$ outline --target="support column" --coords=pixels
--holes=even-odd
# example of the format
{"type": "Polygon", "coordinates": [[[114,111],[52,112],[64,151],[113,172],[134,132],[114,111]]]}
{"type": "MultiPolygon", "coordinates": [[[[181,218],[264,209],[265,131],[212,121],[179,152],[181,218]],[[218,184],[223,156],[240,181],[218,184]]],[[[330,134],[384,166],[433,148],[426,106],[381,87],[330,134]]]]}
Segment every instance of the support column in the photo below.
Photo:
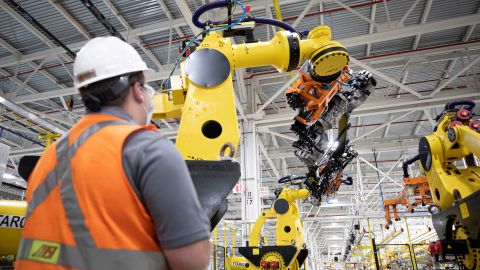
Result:
{"type": "Polygon", "coordinates": [[[0,143],[0,187],[2,184],[3,175],[6,171],[7,165],[10,152],[11,148],[8,146],[2,143],[0,143]]]}
{"type": "MultiPolygon", "coordinates": [[[[258,168],[259,154],[256,141],[256,128],[253,121],[250,120],[241,122],[241,144],[240,148],[241,152],[241,183],[243,188],[242,197],[242,220],[256,220],[260,214],[261,202],[259,195],[259,184],[260,174],[258,168]]],[[[249,238],[251,223],[242,224],[242,244],[245,245],[249,238]]]]}
{"type": "Polygon", "coordinates": [[[417,265],[415,254],[412,243],[410,235],[410,232],[408,224],[407,217],[404,217],[405,221],[406,228],[408,240],[410,255],[412,261],[413,267],[414,270],[418,270],[417,265]]]}

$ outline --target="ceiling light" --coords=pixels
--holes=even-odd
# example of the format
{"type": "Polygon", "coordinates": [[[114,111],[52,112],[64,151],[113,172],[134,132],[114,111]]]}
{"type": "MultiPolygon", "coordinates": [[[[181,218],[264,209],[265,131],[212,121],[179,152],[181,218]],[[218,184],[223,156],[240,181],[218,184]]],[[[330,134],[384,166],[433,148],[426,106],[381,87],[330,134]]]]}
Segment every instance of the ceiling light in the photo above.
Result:
{"type": "Polygon", "coordinates": [[[16,179],[18,178],[14,176],[14,175],[6,173],[4,173],[3,176],[4,179],[16,179]]]}

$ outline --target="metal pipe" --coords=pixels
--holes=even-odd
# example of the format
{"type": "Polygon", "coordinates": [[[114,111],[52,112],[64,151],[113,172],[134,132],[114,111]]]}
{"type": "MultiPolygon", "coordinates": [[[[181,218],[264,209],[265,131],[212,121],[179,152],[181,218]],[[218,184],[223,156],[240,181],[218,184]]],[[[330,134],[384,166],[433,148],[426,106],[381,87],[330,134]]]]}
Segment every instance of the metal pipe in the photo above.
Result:
{"type": "Polygon", "coordinates": [[[413,247],[410,236],[409,228],[408,224],[407,217],[405,217],[405,221],[407,233],[408,241],[409,245],[410,253],[412,260],[412,262],[414,270],[417,270],[417,265],[415,255],[413,248],[413,247]]]}
{"type": "Polygon", "coordinates": [[[231,252],[230,256],[235,256],[235,251],[234,253],[235,247],[235,239],[236,227],[232,227],[231,236],[231,252]]]}
{"type": "Polygon", "coordinates": [[[213,239],[214,245],[213,252],[214,252],[213,257],[214,263],[213,261],[214,270],[218,270],[217,261],[218,260],[217,255],[217,246],[218,230],[216,226],[214,229],[213,235],[213,239]]]}
{"type": "Polygon", "coordinates": [[[375,150],[375,148],[373,152],[374,157],[375,165],[377,169],[376,171],[377,175],[378,185],[381,196],[382,202],[383,205],[384,203],[384,196],[380,180],[379,171],[378,169],[377,154],[375,150]]]}
{"type": "MultiPolygon", "coordinates": [[[[401,229],[397,231],[394,231],[385,237],[380,243],[380,245],[385,245],[389,243],[393,240],[403,232],[403,228],[399,228],[401,229]]],[[[383,226],[381,226],[382,231],[383,233],[383,226]]]]}
{"type": "Polygon", "coordinates": [[[0,103],[10,110],[15,112],[37,124],[51,131],[56,133],[63,134],[65,133],[65,131],[55,126],[40,118],[36,115],[24,109],[12,102],[0,96],[0,103]]]}
{"type": "MultiPolygon", "coordinates": [[[[25,130],[19,129],[21,128],[16,128],[10,127],[11,129],[22,132],[26,132],[32,134],[37,135],[41,132],[26,124],[19,120],[23,120],[21,119],[16,119],[7,115],[3,115],[3,118],[5,118],[5,120],[8,120],[15,123],[24,128],[25,128],[25,130]]],[[[5,121],[1,121],[0,123],[3,122],[7,122],[5,121]]]]}
{"type": "Polygon", "coordinates": [[[227,253],[227,234],[226,236],[227,229],[227,225],[225,222],[224,225],[223,235],[224,241],[224,262],[226,261],[227,253]]]}
{"type": "Polygon", "coordinates": [[[376,250],[374,240],[375,242],[373,235],[372,237],[372,233],[370,225],[369,218],[367,218],[367,223],[369,235],[370,242],[371,246],[372,254],[372,262],[375,262],[375,269],[378,270],[379,270],[378,259],[377,255],[376,254],[376,250]]]}
{"type": "Polygon", "coordinates": [[[14,131],[4,127],[2,127],[2,130],[4,130],[21,137],[35,144],[39,145],[43,147],[44,147],[46,146],[37,141],[33,140],[32,139],[27,137],[20,133],[18,133],[14,131]]]}
{"type": "Polygon", "coordinates": [[[405,161],[402,166],[404,174],[403,176],[404,178],[408,178],[410,177],[408,171],[408,166],[416,161],[420,160],[419,159],[419,155],[417,155],[405,161]]]}

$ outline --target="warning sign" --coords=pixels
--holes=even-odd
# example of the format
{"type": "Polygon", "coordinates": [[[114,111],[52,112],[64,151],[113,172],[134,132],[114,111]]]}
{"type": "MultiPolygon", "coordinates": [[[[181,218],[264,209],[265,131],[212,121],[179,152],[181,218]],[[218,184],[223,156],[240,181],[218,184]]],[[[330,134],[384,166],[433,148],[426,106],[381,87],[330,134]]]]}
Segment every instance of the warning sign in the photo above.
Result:
{"type": "Polygon", "coordinates": [[[465,202],[459,205],[461,206],[459,207],[461,212],[462,218],[465,219],[469,217],[469,213],[467,204],[465,202]]]}
{"type": "Polygon", "coordinates": [[[20,229],[24,227],[25,219],[25,217],[23,216],[11,215],[0,215],[0,228],[16,228],[20,229]]]}

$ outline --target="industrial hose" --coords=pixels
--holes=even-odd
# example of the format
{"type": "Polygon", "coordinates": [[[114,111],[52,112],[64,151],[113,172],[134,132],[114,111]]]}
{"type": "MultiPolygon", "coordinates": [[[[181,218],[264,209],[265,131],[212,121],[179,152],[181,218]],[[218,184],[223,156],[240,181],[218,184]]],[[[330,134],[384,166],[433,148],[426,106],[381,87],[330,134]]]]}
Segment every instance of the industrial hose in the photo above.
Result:
{"type": "MultiPolygon", "coordinates": [[[[192,16],[192,20],[193,24],[199,28],[203,28],[208,25],[207,24],[206,22],[200,22],[199,19],[201,15],[210,10],[223,7],[227,7],[228,5],[228,1],[226,0],[222,0],[224,1],[220,1],[209,3],[208,3],[200,7],[194,12],[192,16]]],[[[217,22],[212,22],[212,24],[217,25],[223,23],[219,21],[215,21],[217,22]]]]}
{"type": "Polygon", "coordinates": [[[408,166],[413,163],[419,160],[419,155],[417,155],[413,157],[405,161],[404,161],[402,166],[404,175],[403,176],[404,178],[408,178],[410,177],[408,171],[408,166]]]}
{"type": "Polygon", "coordinates": [[[446,104],[445,106],[445,110],[450,110],[460,105],[462,105],[466,106],[466,109],[470,111],[472,111],[475,107],[476,105],[474,101],[470,100],[459,100],[455,101],[452,101],[446,104]]]}
{"type": "Polygon", "coordinates": [[[289,31],[293,33],[297,33],[297,32],[293,27],[288,24],[278,20],[266,18],[253,18],[256,23],[263,24],[271,25],[279,27],[285,30],[289,31]]]}
{"type": "MultiPolygon", "coordinates": [[[[443,111],[439,114],[436,116],[435,120],[437,123],[445,111],[453,110],[454,109],[459,106],[463,105],[468,111],[472,111],[475,107],[476,105],[474,101],[470,100],[457,100],[449,102],[445,105],[445,106],[443,111]]],[[[437,130],[437,126],[435,126],[433,131],[435,132],[437,130]]]]}
{"type": "MultiPolygon", "coordinates": [[[[200,28],[204,28],[208,25],[207,22],[200,22],[199,18],[206,12],[213,9],[225,7],[228,7],[229,1],[227,0],[218,1],[206,4],[200,7],[193,13],[192,17],[192,21],[194,25],[200,28]]],[[[252,18],[256,23],[263,24],[271,25],[279,27],[288,31],[296,33],[297,31],[291,26],[286,23],[274,19],[264,18],[252,18]]],[[[210,23],[214,25],[219,25],[224,22],[219,21],[215,21],[210,23]]],[[[232,23],[236,23],[243,19],[238,19],[240,20],[232,21],[232,23]]]]}

